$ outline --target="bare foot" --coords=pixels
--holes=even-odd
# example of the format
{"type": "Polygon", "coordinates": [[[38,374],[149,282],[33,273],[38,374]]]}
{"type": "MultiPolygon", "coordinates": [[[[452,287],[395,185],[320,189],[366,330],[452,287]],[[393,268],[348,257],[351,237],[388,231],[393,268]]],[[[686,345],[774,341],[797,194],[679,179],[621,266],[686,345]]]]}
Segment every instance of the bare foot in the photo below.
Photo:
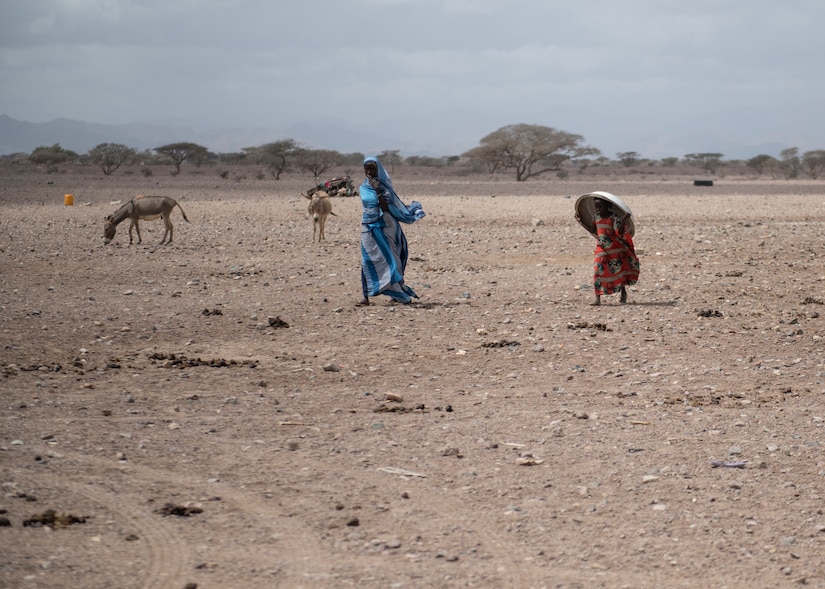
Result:
{"type": "Polygon", "coordinates": [[[370,304],[369,300],[366,298],[364,298],[356,303],[356,306],[369,306],[370,304]]]}
{"type": "Polygon", "coordinates": [[[600,297],[597,296],[590,304],[590,306],[600,306],[600,297]]]}

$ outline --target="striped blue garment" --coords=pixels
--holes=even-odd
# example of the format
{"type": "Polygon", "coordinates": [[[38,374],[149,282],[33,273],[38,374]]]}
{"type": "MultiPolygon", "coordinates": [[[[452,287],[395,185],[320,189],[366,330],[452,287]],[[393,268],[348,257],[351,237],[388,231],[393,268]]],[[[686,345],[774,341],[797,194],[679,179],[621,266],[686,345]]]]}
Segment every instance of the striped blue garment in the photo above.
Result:
{"type": "Polygon", "coordinates": [[[392,180],[379,160],[374,157],[367,157],[364,163],[373,162],[377,165],[379,185],[378,189],[388,204],[389,211],[384,212],[380,210],[378,194],[367,178],[359,189],[362,205],[361,251],[362,257],[362,289],[365,298],[383,294],[403,303],[408,303],[419,296],[411,288],[404,283],[404,274],[408,258],[408,244],[399,222],[409,224],[423,218],[425,214],[420,203],[413,200],[409,206],[405,205],[394,191],[392,180]]]}

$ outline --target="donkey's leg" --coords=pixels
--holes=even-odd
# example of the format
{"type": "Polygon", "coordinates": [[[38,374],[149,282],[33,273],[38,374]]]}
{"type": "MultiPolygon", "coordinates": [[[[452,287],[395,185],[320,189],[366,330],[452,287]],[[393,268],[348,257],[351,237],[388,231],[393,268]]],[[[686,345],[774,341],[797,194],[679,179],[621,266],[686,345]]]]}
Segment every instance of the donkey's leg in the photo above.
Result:
{"type": "Polygon", "coordinates": [[[164,223],[165,227],[165,232],[163,238],[160,243],[162,245],[165,243],[171,243],[173,234],[173,225],[170,218],[170,215],[162,215],[162,219],[164,223]],[[169,237],[168,242],[166,240],[167,236],[169,237]]]}

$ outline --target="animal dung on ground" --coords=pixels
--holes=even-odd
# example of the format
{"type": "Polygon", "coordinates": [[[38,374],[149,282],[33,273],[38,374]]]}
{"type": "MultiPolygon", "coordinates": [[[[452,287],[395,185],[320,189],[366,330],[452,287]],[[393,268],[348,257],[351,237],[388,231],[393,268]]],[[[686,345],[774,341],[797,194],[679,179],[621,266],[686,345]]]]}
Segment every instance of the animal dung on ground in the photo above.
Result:
{"type": "Polygon", "coordinates": [[[34,515],[30,518],[22,522],[23,527],[38,527],[45,526],[53,528],[60,528],[75,524],[86,523],[86,516],[76,516],[71,514],[59,513],[52,509],[46,509],[43,513],[34,515]]]}
{"type": "Polygon", "coordinates": [[[280,315],[275,317],[268,317],[268,322],[270,326],[277,329],[280,328],[289,328],[289,324],[280,318],[280,315]]]}
{"type": "Polygon", "coordinates": [[[161,515],[168,516],[172,515],[180,517],[188,517],[194,514],[198,514],[203,512],[202,508],[195,506],[184,506],[171,503],[167,503],[158,511],[161,515]]]}

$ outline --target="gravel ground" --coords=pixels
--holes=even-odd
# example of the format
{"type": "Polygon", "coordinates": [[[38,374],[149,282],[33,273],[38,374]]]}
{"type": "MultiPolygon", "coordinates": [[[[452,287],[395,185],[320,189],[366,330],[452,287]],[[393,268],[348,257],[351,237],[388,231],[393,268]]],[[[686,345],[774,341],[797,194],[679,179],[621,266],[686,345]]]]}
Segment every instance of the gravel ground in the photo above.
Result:
{"type": "Polygon", "coordinates": [[[405,278],[422,298],[408,307],[380,298],[360,309],[358,198],[335,198],[325,243],[314,243],[299,180],[220,179],[215,172],[161,176],[15,173],[0,170],[0,419],[0,531],[0,586],[17,588],[496,587],[825,587],[823,348],[825,182],[719,178],[713,187],[693,187],[690,178],[513,181],[394,175],[402,199],[421,201],[428,217],[406,229],[412,255],[405,278]],[[634,209],[642,274],[624,306],[613,296],[590,308],[593,240],[572,218],[575,196],[594,190],[614,192],[634,209]],[[178,199],[191,223],[174,212],[174,244],[160,247],[161,222],[142,223],[143,243],[130,246],[125,223],[109,246],[103,245],[103,218],[135,194],[164,194],[178,199]]]}

